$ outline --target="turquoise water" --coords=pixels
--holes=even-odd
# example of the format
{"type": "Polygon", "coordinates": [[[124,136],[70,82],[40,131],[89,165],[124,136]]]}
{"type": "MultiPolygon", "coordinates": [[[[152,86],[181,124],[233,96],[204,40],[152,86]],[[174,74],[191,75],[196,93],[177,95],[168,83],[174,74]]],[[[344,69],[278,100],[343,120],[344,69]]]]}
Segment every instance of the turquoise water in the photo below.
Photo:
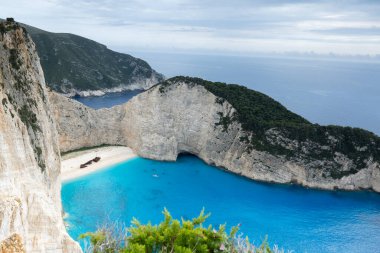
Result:
{"type": "Polygon", "coordinates": [[[64,209],[69,215],[66,221],[70,224],[69,233],[74,239],[83,232],[96,230],[96,225],[108,220],[124,221],[128,226],[132,216],[144,222],[151,221],[157,224],[162,218],[161,212],[165,206],[176,217],[190,218],[197,215],[203,207],[212,214],[208,221],[213,224],[227,223],[227,227],[241,223],[241,231],[257,243],[267,235],[270,242],[297,252],[344,252],[357,253],[361,252],[372,253],[380,252],[380,194],[365,192],[334,192],[306,189],[296,186],[259,183],[231,174],[208,165],[195,156],[179,156],[178,162],[162,162],[136,158],[109,168],[63,184],[62,191],[62,198],[64,209]]]}

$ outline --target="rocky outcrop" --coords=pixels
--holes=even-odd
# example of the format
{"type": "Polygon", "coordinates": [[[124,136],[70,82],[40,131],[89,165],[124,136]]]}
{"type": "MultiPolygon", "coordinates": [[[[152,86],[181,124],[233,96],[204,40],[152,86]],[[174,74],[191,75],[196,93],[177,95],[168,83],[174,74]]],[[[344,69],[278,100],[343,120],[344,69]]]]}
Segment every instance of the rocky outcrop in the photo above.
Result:
{"type": "Polygon", "coordinates": [[[85,147],[99,146],[103,144],[126,145],[126,139],[121,130],[119,121],[124,120],[123,106],[118,106],[111,108],[98,110],[94,110],[74,100],[54,92],[49,92],[49,98],[52,105],[54,117],[56,118],[57,129],[59,133],[60,152],[65,152],[85,147]]]}
{"type": "Polygon", "coordinates": [[[48,98],[42,71],[34,44],[24,29],[14,22],[2,22],[0,26],[0,161],[0,241],[4,251],[8,250],[7,246],[19,248],[21,244],[26,252],[81,252],[79,245],[70,238],[65,229],[62,217],[62,211],[60,193],[60,158],[56,128],[50,109],[50,102],[48,98]],[[18,234],[15,241],[13,234],[18,234]],[[19,246],[12,244],[16,241],[19,246]]]}
{"type": "MultiPolygon", "coordinates": [[[[225,120],[235,114],[236,110],[226,100],[222,100],[209,91],[204,86],[179,81],[167,86],[160,84],[135,97],[125,104],[108,109],[95,110],[88,108],[81,104],[53,93],[49,95],[53,105],[59,134],[61,150],[66,151],[86,146],[94,146],[102,144],[112,144],[129,146],[140,156],[153,159],[174,161],[180,153],[190,153],[199,157],[208,163],[255,180],[280,183],[295,183],[314,188],[356,190],[361,189],[369,189],[380,192],[380,164],[372,159],[366,160],[366,167],[354,173],[350,172],[351,166],[354,162],[345,155],[340,153],[334,154],[334,162],[338,167],[338,171],[342,176],[334,177],[327,173],[328,161],[321,159],[291,159],[284,155],[275,155],[268,152],[252,148],[250,144],[244,141],[253,132],[247,132],[238,121],[232,120],[225,124],[225,120]]],[[[306,151],[318,148],[322,150],[326,148],[312,142],[301,143],[288,139],[273,128],[266,132],[268,140],[290,147],[294,145],[299,146],[306,151]]]]}
{"type": "Polygon", "coordinates": [[[21,236],[17,234],[14,234],[2,242],[0,244],[0,253],[25,253],[25,251],[22,240],[21,236]]]}

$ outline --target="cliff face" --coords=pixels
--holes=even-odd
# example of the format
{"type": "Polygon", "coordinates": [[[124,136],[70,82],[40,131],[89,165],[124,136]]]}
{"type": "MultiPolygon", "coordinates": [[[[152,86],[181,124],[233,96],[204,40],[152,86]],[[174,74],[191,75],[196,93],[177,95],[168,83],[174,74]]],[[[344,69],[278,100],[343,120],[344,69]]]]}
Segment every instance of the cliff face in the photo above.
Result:
{"type": "MultiPolygon", "coordinates": [[[[354,161],[345,154],[336,152],[332,161],[322,158],[318,159],[305,156],[291,157],[253,148],[251,143],[245,140],[255,134],[244,129],[239,121],[231,120],[236,114],[236,109],[224,99],[218,97],[201,85],[177,81],[167,85],[161,84],[135,97],[124,105],[95,111],[76,102],[56,94],[50,94],[57,121],[61,150],[67,151],[85,146],[93,146],[103,144],[114,144],[130,146],[139,156],[153,159],[174,161],[180,153],[190,153],[199,157],[208,163],[252,179],[280,183],[295,183],[310,187],[329,189],[339,188],[348,190],[369,189],[380,192],[380,167],[377,161],[370,158],[366,160],[364,167],[357,171],[352,171],[354,161]],[[332,176],[329,165],[334,162],[334,173],[339,173],[339,177],[332,176]]],[[[266,139],[274,145],[281,145],[289,148],[296,146],[306,154],[316,149],[325,150],[331,148],[311,141],[301,142],[287,138],[283,133],[274,127],[265,132],[266,139]]]]}
{"type": "Polygon", "coordinates": [[[124,119],[124,106],[117,106],[107,109],[94,110],[74,100],[54,92],[49,92],[49,96],[51,103],[59,134],[59,144],[61,152],[65,152],[85,147],[90,147],[105,144],[126,145],[126,136],[122,134],[120,121],[124,119]]]}
{"type": "Polygon", "coordinates": [[[80,252],[79,245],[70,238],[66,232],[63,222],[60,195],[60,159],[56,127],[52,116],[42,71],[34,44],[24,30],[13,22],[2,22],[0,26],[0,162],[0,239],[2,250],[10,250],[7,246],[30,252],[80,252]]]}

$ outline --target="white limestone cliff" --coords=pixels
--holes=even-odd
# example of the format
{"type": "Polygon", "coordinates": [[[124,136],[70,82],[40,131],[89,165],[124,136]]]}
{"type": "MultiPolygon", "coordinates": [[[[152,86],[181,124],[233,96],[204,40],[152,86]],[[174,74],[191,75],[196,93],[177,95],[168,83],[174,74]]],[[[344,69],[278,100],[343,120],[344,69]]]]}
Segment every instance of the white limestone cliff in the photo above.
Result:
{"type": "Polygon", "coordinates": [[[81,252],[79,245],[68,236],[62,218],[62,210],[60,192],[60,158],[56,127],[52,116],[42,71],[34,44],[23,29],[13,22],[0,23],[0,144],[0,237],[1,249],[5,252],[68,252],[81,252]],[[13,241],[20,245],[20,239],[22,245],[12,246],[13,241]],[[7,249],[7,245],[12,245],[11,249],[7,249]]]}
{"type": "MultiPolygon", "coordinates": [[[[356,173],[337,179],[323,176],[324,166],[324,161],[318,161],[311,164],[301,160],[295,161],[290,160],[283,156],[276,156],[265,152],[254,150],[247,152],[247,145],[239,138],[248,134],[242,130],[241,125],[235,121],[229,125],[226,132],[222,125],[216,125],[220,120],[220,115],[232,115],[235,110],[228,102],[218,103],[216,96],[200,85],[191,85],[180,82],[166,88],[165,92],[160,91],[160,85],[138,95],[125,104],[108,109],[94,110],[72,100],[55,93],[50,94],[58,128],[60,148],[63,152],[87,146],[94,146],[105,144],[130,146],[139,156],[153,159],[175,161],[179,153],[190,153],[199,157],[209,164],[215,165],[240,175],[257,180],[280,183],[294,183],[309,187],[327,189],[342,189],[349,190],[368,189],[380,192],[380,167],[378,163],[371,161],[367,161],[367,167],[356,173]]],[[[350,160],[342,154],[336,154],[336,159],[339,163],[342,171],[349,169],[350,160]]]]}

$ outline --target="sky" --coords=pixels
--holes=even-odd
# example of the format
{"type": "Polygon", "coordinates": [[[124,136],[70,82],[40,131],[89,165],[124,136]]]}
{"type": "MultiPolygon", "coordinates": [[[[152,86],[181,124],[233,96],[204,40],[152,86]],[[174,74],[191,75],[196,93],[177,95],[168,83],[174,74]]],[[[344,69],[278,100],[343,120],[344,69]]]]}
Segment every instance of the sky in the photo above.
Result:
{"type": "Polygon", "coordinates": [[[89,38],[106,45],[112,49],[122,51],[186,52],[234,55],[253,55],[259,53],[286,53],[293,52],[306,53],[350,55],[380,55],[380,0],[323,0],[319,1],[307,0],[300,1],[292,0],[159,0],[152,1],[134,0],[127,1],[103,0],[92,1],[81,0],[0,0],[0,18],[13,17],[18,21],[52,32],[68,32],[89,38]]]}

